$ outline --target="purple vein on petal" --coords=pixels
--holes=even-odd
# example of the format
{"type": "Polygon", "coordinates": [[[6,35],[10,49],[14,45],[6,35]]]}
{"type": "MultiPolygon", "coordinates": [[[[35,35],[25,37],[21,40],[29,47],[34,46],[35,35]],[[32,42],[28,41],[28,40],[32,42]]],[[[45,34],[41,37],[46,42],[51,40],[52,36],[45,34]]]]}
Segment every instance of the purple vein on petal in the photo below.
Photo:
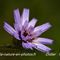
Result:
{"type": "Polygon", "coordinates": [[[23,13],[21,17],[22,21],[22,24],[23,26],[26,20],[28,23],[29,19],[29,9],[26,9],[26,7],[23,11],[23,13]]]}
{"type": "Polygon", "coordinates": [[[17,32],[6,22],[4,22],[4,28],[9,34],[13,35],[16,39],[20,40],[20,39],[17,32]]]}
{"type": "Polygon", "coordinates": [[[46,38],[37,38],[34,40],[32,41],[35,42],[45,44],[52,44],[53,42],[53,40],[46,38]]]}
{"type": "Polygon", "coordinates": [[[14,11],[14,15],[15,23],[14,25],[16,26],[14,26],[17,31],[19,27],[20,29],[22,25],[22,23],[21,25],[22,21],[20,15],[19,9],[15,9],[14,11]]]}
{"type": "Polygon", "coordinates": [[[40,43],[41,44],[34,44],[37,46],[33,48],[37,49],[38,51],[45,52],[50,52],[52,50],[50,48],[40,43]]]}
{"type": "Polygon", "coordinates": [[[15,33],[13,32],[17,32],[6,22],[4,22],[4,28],[9,34],[13,35],[15,33]]]}
{"type": "Polygon", "coordinates": [[[35,27],[34,31],[31,33],[33,33],[37,36],[41,35],[43,33],[48,30],[51,26],[51,24],[49,23],[45,23],[45,24],[35,27]]]}

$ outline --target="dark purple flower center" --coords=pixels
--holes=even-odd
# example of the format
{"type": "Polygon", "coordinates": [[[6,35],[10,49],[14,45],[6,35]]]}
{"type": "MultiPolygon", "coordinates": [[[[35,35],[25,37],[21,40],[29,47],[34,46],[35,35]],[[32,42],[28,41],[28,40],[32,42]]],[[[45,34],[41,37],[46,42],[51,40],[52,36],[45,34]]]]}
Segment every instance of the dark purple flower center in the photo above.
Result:
{"type": "Polygon", "coordinates": [[[29,34],[25,31],[23,34],[25,37],[29,34]]]}
{"type": "MultiPolygon", "coordinates": [[[[19,37],[22,41],[23,42],[27,43],[27,40],[29,42],[33,42],[31,41],[35,39],[34,38],[26,40],[26,41],[22,39],[24,38],[21,37],[21,31],[19,31],[19,37]]],[[[25,37],[29,34],[25,31],[23,34],[25,37]]]]}

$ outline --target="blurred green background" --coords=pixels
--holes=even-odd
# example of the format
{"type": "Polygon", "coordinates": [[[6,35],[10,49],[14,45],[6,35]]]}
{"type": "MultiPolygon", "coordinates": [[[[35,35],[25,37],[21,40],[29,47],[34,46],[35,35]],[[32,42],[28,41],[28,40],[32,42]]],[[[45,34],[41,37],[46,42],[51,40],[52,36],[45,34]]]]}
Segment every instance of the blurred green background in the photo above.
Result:
{"type": "Polygon", "coordinates": [[[36,56],[24,57],[19,56],[17,57],[0,57],[0,60],[59,60],[60,58],[58,55],[58,54],[59,52],[60,54],[60,0],[0,0],[0,46],[8,44],[12,44],[13,37],[6,32],[3,28],[4,21],[6,21],[11,25],[13,26],[14,23],[13,12],[14,9],[19,8],[19,9],[22,14],[23,9],[25,8],[29,8],[30,10],[30,20],[34,17],[38,19],[37,25],[40,25],[46,22],[50,22],[52,24],[52,28],[41,35],[41,37],[44,37],[49,38],[54,40],[53,44],[50,46],[48,47],[51,47],[53,51],[53,53],[56,53],[57,55],[55,56],[47,56],[43,53],[37,51],[33,51],[36,52],[36,56]]]}

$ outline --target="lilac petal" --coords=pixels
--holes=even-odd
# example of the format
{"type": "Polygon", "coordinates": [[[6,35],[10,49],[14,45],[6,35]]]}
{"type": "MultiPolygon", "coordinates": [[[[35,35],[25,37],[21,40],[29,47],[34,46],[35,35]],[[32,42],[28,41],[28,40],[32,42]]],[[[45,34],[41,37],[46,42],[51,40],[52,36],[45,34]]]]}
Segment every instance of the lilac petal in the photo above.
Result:
{"type": "Polygon", "coordinates": [[[40,35],[44,32],[48,30],[51,26],[51,24],[50,23],[46,23],[42,25],[36,27],[32,33],[33,34],[36,36],[39,36],[40,35]]]}
{"type": "Polygon", "coordinates": [[[21,19],[22,20],[22,24],[23,26],[26,20],[28,23],[29,19],[29,9],[24,9],[23,12],[21,19]]]}
{"type": "Polygon", "coordinates": [[[38,51],[45,52],[50,52],[52,50],[50,48],[40,43],[41,44],[34,44],[37,46],[33,48],[37,49],[38,51]]]}
{"type": "Polygon", "coordinates": [[[15,24],[16,24],[14,27],[15,27],[16,30],[17,30],[18,26],[21,28],[21,23],[22,23],[22,21],[20,17],[20,12],[19,12],[19,9],[14,10],[14,19],[15,19],[15,24]],[[16,26],[17,25],[17,26],[16,26]]]}
{"type": "Polygon", "coordinates": [[[52,44],[53,42],[53,40],[46,38],[35,38],[37,39],[33,40],[33,42],[45,44],[52,44]]]}
{"type": "Polygon", "coordinates": [[[25,21],[23,28],[26,29],[28,25],[28,21],[25,21]]]}
{"type": "Polygon", "coordinates": [[[8,23],[4,22],[4,28],[9,34],[13,35],[16,39],[20,40],[20,39],[17,32],[11,27],[8,23]]]}
{"type": "Polygon", "coordinates": [[[26,37],[22,34],[21,35],[22,39],[25,41],[26,41],[26,37]]]}
{"type": "Polygon", "coordinates": [[[22,42],[22,46],[25,48],[29,49],[33,49],[32,46],[33,48],[33,44],[29,43],[30,42],[26,43],[22,42]]]}
{"type": "Polygon", "coordinates": [[[28,27],[30,27],[30,26],[34,27],[37,21],[37,19],[33,18],[29,23],[28,27]]]}
{"type": "Polygon", "coordinates": [[[13,36],[17,39],[20,40],[21,40],[19,37],[19,35],[16,31],[13,36]]]}
{"type": "Polygon", "coordinates": [[[35,27],[30,26],[27,30],[29,31],[27,32],[31,32],[29,33],[33,32],[34,28],[35,27]]]}
{"type": "Polygon", "coordinates": [[[20,29],[19,25],[15,23],[14,26],[14,27],[17,32],[21,30],[20,29]]]}
{"type": "Polygon", "coordinates": [[[26,35],[26,40],[30,40],[34,37],[28,35],[27,37],[26,35]]]}
{"type": "Polygon", "coordinates": [[[9,34],[13,35],[14,33],[15,32],[16,32],[8,23],[4,22],[4,28],[9,34]]]}

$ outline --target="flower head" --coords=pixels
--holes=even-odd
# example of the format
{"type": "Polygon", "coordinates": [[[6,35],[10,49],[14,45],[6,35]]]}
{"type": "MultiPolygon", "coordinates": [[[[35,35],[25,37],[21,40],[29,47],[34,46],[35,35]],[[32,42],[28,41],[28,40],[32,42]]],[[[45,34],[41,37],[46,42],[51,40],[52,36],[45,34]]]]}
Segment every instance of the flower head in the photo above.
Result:
{"type": "Polygon", "coordinates": [[[48,30],[51,26],[49,22],[43,24],[39,26],[35,27],[35,25],[37,21],[37,19],[33,18],[29,23],[29,9],[24,9],[22,15],[20,15],[19,9],[15,9],[17,10],[14,10],[14,17],[15,23],[14,24],[14,28],[10,26],[7,22],[4,22],[4,28],[9,34],[13,35],[16,39],[21,40],[22,40],[22,45],[24,48],[31,49],[35,48],[36,49],[42,52],[48,52],[52,49],[48,47],[43,44],[52,44],[53,40],[46,38],[39,37],[41,34],[48,30]]]}

